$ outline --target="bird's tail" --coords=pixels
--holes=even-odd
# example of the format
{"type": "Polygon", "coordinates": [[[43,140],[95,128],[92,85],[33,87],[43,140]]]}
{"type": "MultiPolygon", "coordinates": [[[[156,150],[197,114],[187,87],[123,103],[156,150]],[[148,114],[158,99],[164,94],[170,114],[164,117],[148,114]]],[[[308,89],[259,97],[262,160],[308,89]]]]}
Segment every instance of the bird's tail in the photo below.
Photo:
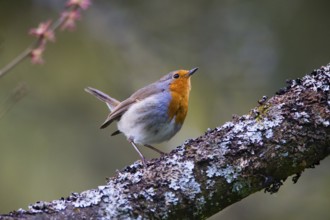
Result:
{"type": "Polygon", "coordinates": [[[89,87],[88,87],[84,89],[86,90],[85,91],[91,94],[100,100],[106,103],[108,107],[110,110],[111,112],[119,103],[120,105],[120,101],[117,100],[102,92],[96,89],[89,87]]]}

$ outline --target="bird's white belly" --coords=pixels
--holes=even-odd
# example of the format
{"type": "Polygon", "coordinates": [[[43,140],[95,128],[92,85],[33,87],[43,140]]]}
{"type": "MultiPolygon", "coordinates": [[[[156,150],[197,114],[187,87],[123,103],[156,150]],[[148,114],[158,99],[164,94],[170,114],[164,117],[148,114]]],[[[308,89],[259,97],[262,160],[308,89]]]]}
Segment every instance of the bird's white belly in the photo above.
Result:
{"type": "Polygon", "coordinates": [[[174,136],[181,128],[181,124],[175,124],[175,116],[170,120],[168,117],[168,102],[159,102],[159,97],[153,96],[141,101],[134,104],[123,114],[118,124],[118,128],[127,138],[132,140],[136,143],[141,144],[149,144],[160,143],[168,140],[174,136]]]}

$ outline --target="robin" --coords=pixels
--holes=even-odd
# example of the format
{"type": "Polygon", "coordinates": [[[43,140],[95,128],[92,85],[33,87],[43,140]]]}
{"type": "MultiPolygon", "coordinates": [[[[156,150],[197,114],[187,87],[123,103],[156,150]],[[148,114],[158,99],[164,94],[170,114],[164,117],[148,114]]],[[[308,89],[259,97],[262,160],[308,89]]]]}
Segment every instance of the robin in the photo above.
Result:
{"type": "Polygon", "coordinates": [[[84,90],[100,100],[106,103],[110,110],[110,114],[100,128],[103,129],[110,125],[113,121],[117,121],[118,130],[111,134],[112,136],[120,133],[124,134],[140,156],[144,165],[146,166],[146,159],[137,147],[138,144],[143,145],[163,155],[165,153],[150,145],[163,142],[172,138],[181,128],[187,114],[189,95],[191,88],[190,78],[199,68],[194,68],[190,70],[179,70],[170,72],[157,81],[138,90],[125,100],[121,102],[96,89],[89,87],[84,90]]]}

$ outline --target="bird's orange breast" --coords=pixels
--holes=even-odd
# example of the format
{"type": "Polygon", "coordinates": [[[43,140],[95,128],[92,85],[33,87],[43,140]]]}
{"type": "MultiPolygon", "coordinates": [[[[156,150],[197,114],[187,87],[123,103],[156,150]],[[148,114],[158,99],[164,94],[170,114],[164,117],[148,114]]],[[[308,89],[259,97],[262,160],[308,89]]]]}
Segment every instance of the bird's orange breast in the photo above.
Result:
{"type": "Polygon", "coordinates": [[[184,124],[183,123],[187,114],[188,108],[188,104],[190,89],[191,88],[190,83],[190,78],[183,78],[177,80],[170,84],[169,91],[170,89],[171,99],[168,111],[169,118],[172,119],[175,115],[175,122],[180,124],[184,124]]]}

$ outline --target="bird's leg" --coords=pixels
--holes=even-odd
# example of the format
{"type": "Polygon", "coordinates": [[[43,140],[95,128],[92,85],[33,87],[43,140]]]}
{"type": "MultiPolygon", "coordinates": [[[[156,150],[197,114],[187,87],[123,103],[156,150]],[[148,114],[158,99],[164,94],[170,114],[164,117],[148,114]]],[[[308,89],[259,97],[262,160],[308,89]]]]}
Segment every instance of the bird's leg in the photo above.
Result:
{"type": "Polygon", "coordinates": [[[164,154],[166,153],[150,145],[146,144],[144,146],[149,148],[150,149],[151,149],[157,152],[162,156],[166,155],[164,154]]]}
{"type": "Polygon", "coordinates": [[[131,138],[128,138],[128,141],[131,143],[134,148],[138,153],[141,158],[142,162],[145,167],[147,167],[146,159],[145,158],[138,148],[134,142],[131,138]]]}

